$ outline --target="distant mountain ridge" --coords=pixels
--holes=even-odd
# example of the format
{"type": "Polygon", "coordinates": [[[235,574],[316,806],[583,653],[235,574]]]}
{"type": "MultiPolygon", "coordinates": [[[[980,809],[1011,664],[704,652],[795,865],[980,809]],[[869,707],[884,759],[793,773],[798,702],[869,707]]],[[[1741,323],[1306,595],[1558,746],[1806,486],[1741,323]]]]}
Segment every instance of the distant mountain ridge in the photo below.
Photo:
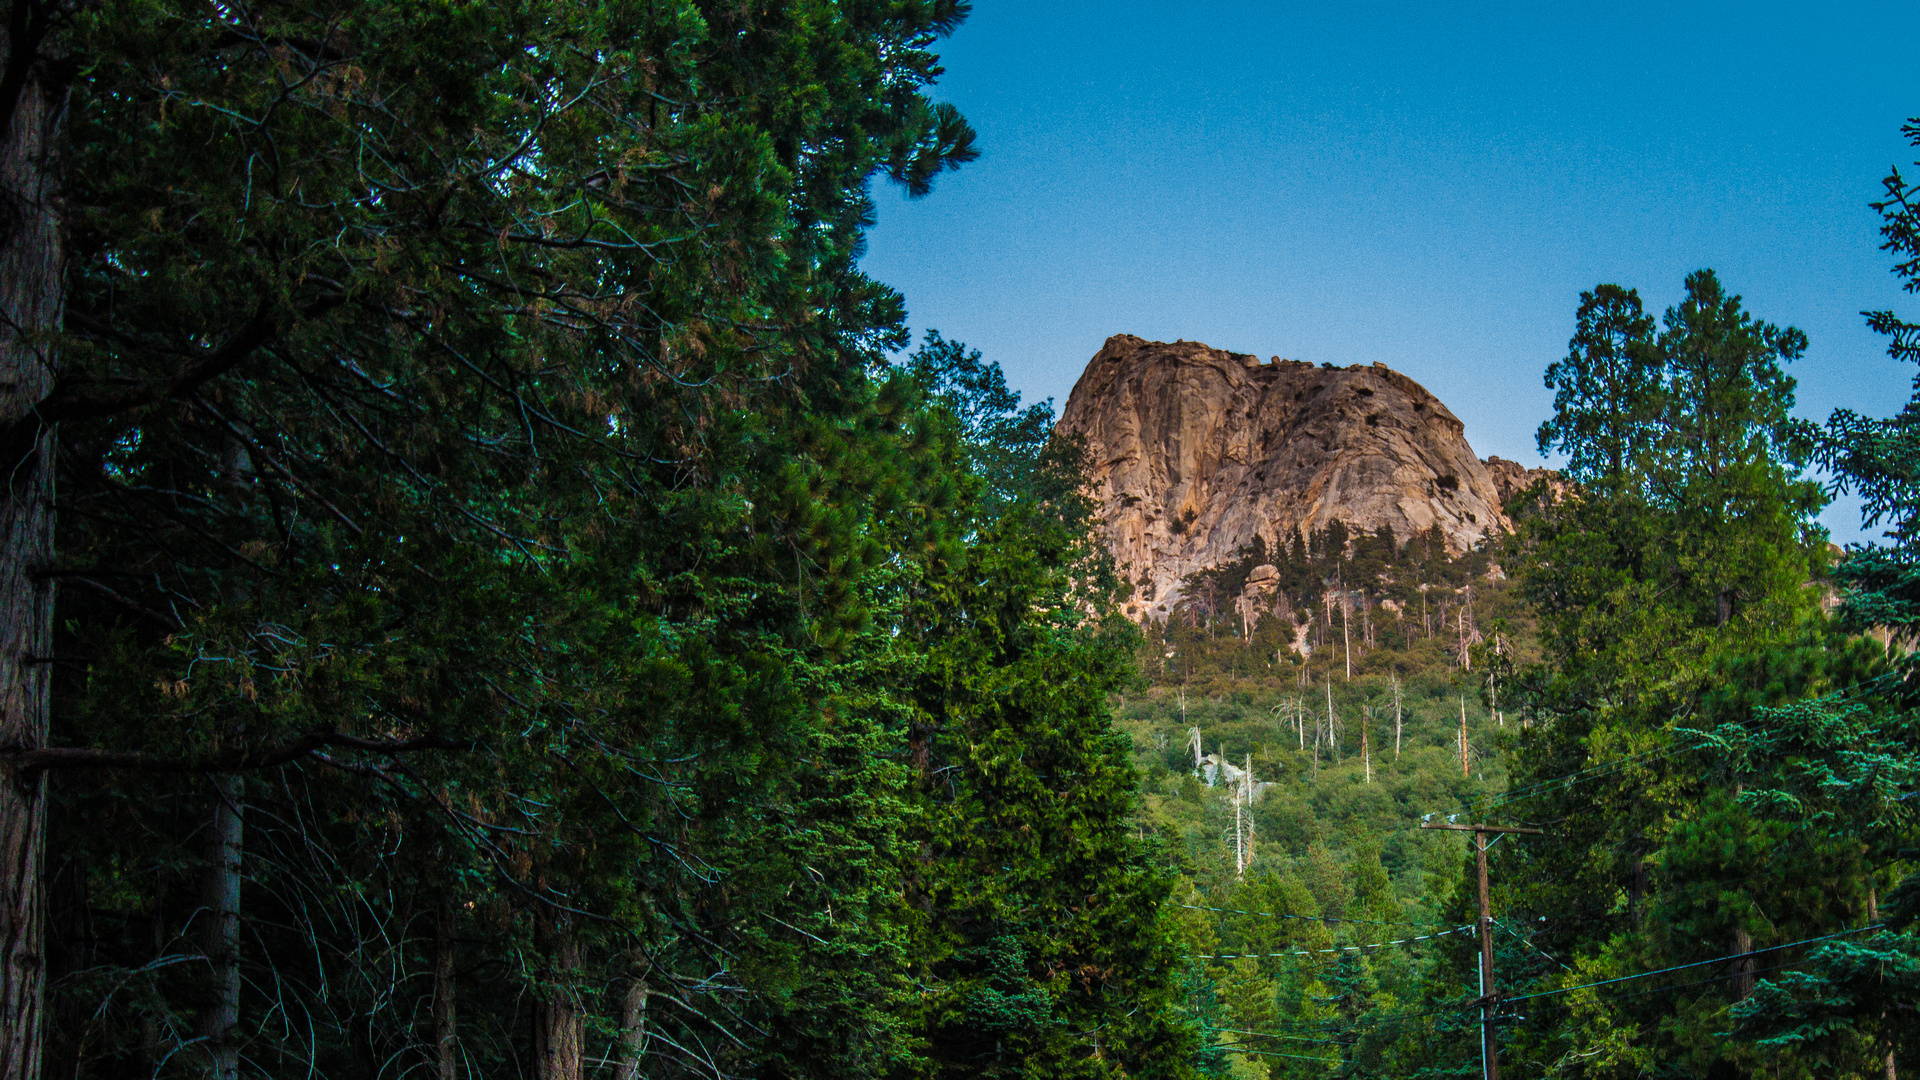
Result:
{"type": "Polygon", "coordinates": [[[1160,343],[1122,334],[1109,338],[1077,381],[1055,430],[1085,441],[1092,490],[1102,509],[1102,531],[1121,570],[1137,586],[1127,612],[1135,618],[1166,618],[1180,598],[1180,584],[1189,574],[1234,560],[1259,536],[1270,550],[1283,550],[1298,532],[1308,537],[1337,520],[1356,530],[1391,529],[1400,542],[1435,529],[1450,552],[1464,551],[1491,533],[1512,527],[1501,509],[1504,498],[1545,476],[1562,492],[1566,483],[1556,474],[1496,458],[1481,461],[1464,439],[1462,423],[1419,383],[1380,364],[1337,368],[1229,352],[1195,342],[1160,343]]]}

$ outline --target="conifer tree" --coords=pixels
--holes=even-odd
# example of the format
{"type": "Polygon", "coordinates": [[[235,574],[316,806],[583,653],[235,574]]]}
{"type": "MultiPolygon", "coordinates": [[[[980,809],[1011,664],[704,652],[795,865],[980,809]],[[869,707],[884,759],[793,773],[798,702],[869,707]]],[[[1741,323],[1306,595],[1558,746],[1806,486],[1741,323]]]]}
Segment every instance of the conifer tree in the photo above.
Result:
{"type": "MultiPolygon", "coordinates": [[[[1577,786],[1547,784],[1507,813],[1554,824],[1548,835],[1497,850],[1495,879],[1509,883],[1499,907],[1559,916],[1535,940],[1550,955],[1578,959],[1588,980],[1756,949],[1829,924],[1856,899],[1846,883],[1805,893],[1803,905],[1782,905],[1774,887],[1827,878],[1808,875],[1838,853],[1807,836],[1782,835],[1737,797],[1748,777],[1702,746],[1702,731],[1799,698],[1852,686],[1874,674],[1874,659],[1830,627],[1806,582],[1824,570],[1824,534],[1811,519],[1824,502],[1815,484],[1801,477],[1810,433],[1790,417],[1793,383],[1781,367],[1805,351],[1804,334],[1754,320],[1710,271],[1689,275],[1684,302],[1667,310],[1657,335],[1632,293],[1608,286],[1584,296],[1571,354],[1550,376],[1560,389],[1555,419],[1541,429],[1542,448],[1566,451],[1582,489],[1561,505],[1525,507],[1510,567],[1539,617],[1545,662],[1518,670],[1502,695],[1522,706],[1532,725],[1519,734],[1515,788],[1599,769],[1577,786]],[[1767,853],[1779,878],[1756,877],[1734,852],[1767,853]]],[[[1748,986],[1737,979],[1693,997],[1695,1007],[1676,1018],[1645,997],[1606,1007],[1609,1021],[1589,1029],[1598,1040],[1632,1029],[1678,1068],[1699,1070],[1744,1059],[1723,1037],[1728,1007],[1748,986]]]]}
{"type": "MultiPolygon", "coordinates": [[[[1868,526],[1885,525],[1887,544],[1853,546],[1833,574],[1845,591],[1840,616],[1849,629],[1889,635],[1894,672],[1852,693],[1811,699],[1783,709],[1758,711],[1750,722],[1722,730],[1728,750],[1749,759],[1759,781],[1743,798],[1774,819],[1815,834],[1853,858],[1852,875],[1867,893],[1855,925],[1885,924],[1882,930],[1820,944],[1798,969],[1759,980],[1752,997],[1733,1009],[1739,1032],[1769,1052],[1793,1052],[1818,1070],[1876,1072],[1891,1078],[1920,1051],[1920,941],[1913,932],[1920,909],[1920,874],[1913,873],[1917,824],[1911,800],[1920,745],[1911,680],[1913,628],[1920,623],[1920,491],[1914,484],[1911,460],[1920,443],[1920,385],[1901,413],[1881,420],[1840,409],[1831,417],[1819,443],[1820,457],[1836,476],[1836,486],[1862,494],[1868,526]]],[[[1907,292],[1920,291],[1920,204],[1897,168],[1885,180],[1882,235],[1907,292]]],[[[1888,336],[1888,352],[1896,359],[1920,361],[1920,329],[1889,311],[1863,313],[1873,328],[1888,336]]],[[[1920,120],[1910,120],[1902,132],[1920,146],[1920,120]]]]}
{"type": "Polygon", "coordinates": [[[930,46],[966,14],[958,2],[742,7],[698,2],[342,3],[314,5],[75,5],[9,39],[10,68],[71,77],[51,168],[64,205],[65,332],[8,339],[59,357],[57,378],[16,384],[14,460],[60,470],[57,549],[35,556],[37,522],[14,523],[0,577],[34,581],[0,620],[27,625],[58,581],[60,634],[26,651],[54,702],[49,732],[35,737],[32,700],[11,698],[9,763],[32,783],[6,789],[8,965],[0,1076],[176,1073],[580,1075],[597,1059],[627,1074],[882,1075],[912,1052],[899,1017],[907,926],[899,852],[911,815],[897,630],[909,565],[955,557],[961,539],[944,517],[964,468],[908,379],[885,373],[884,352],[903,343],[899,297],[855,269],[877,176],[923,195],[938,172],[974,156],[965,120],[925,95],[939,68],[930,46]],[[232,910],[240,943],[202,928],[232,910]]]}
{"type": "Polygon", "coordinates": [[[912,750],[925,812],[919,864],[910,874],[910,896],[927,913],[914,938],[912,976],[923,989],[910,1019],[926,1046],[925,1073],[936,1076],[1183,1076],[1196,1049],[1193,1033],[1173,1009],[1181,963],[1172,913],[1161,906],[1171,885],[1129,825],[1138,798],[1129,739],[1111,730],[1108,696],[1131,685],[1137,631],[1113,609],[1114,580],[1108,559],[1096,551],[1076,447],[1039,439],[1051,426],[1050,407],[1020,408],[995,365],[983,365],[978,354],[932,334],[906,367],[936,400],[947,401],[965,457],[978,468],[955,511],[972,540],[958,557],[930,564],[908,613],[926,652],[913,698],[916,712],[912,750]]]}

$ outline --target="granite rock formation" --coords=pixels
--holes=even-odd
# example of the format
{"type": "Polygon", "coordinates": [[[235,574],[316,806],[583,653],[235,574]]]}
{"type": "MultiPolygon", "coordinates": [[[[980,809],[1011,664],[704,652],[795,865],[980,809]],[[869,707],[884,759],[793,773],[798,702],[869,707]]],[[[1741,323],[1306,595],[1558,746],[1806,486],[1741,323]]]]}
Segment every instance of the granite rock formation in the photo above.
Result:
{"type": "Polygon", "coordinates": [[[1095,355],[1070,395],[1057,430],[1085,441],[1093,493],[1103,508],[1103,530],[1122,572],[1136,584],[1129,614],[1164,619],[1178,602],[1181,581],[1193,572],[1234,560],[1260,536],[1270,551],[1283,550],[1297,530],[1308,536],[1336,521],[1371,532],[1388,526],[1402,542],[1435,527],[1455,553],[1510,525],[1501,510],[1503,490],[1522,488],[1536,472],[1498,461],[1498,477],[1466,444],[1461,422],[1423,386],[1381,364],[1337,368],[1229,352],[1194,342],[1159,343],[1117,334],[1095,355]]]}
{"type": "Polygon", "coordinates": [[[1490,456],[1483,462],[1494,482],[1501,504],[1506,505],[1514,495],[1529,488],[1537,481],[1546,480],[1550,501],[1558,503],[1572,491],[1573,483],[1558,471],[1542,468],[1528,468],[1518,463],[1495,456],[1490,456]]]}

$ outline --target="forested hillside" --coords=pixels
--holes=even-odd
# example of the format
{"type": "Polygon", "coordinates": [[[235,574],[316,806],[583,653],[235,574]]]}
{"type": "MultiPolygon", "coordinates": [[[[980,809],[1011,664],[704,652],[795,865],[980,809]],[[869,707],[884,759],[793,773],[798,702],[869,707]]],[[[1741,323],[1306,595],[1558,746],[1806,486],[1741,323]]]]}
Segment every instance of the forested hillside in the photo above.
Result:
{"type": "MultiPolygon", "coordinates": [[[[1184,1010],[1211,1044],[1201,1068],[1231,1076],[1632,1076],[1891,1076],[1914,1043],[1920,956],[1912,935],[1916,734],[1908,687],[1913,565],[1906,546],[1838,552],[1812,520],[1826,496],[1803,472],[1816,459],[1858,488],[1904,546],[1917,510],[1907,467],[1914,411],[1884,422],[1839,413],[1825,430],[1791,418],[1794,384],[1783,368],[1806,350],[1805,335],[1754,319],[1708,270],[1656,322],[1633,290],[1604,285],[1582,297],[1569,355],[1546,372],[1559,397],[1539,443],[1568,457],[1571,492],[1540,483],[1510,501],[1516,534],[1451,556],[1436,535],[1405,542],[1337,527],[1190,577],[1172,620],[1151,630],[1140,660],[1150,685],[1114,702],[1144,778],[1139,827],[1176,871],[1189,965],[1184,1010]]],[[[1896,174],[1885,209],[1889,249],[1914,252],[1908,190],[1896,174]]],[[[1916,358],[1912,326],[1879,313],[1896,355],[1916,358]]]]}

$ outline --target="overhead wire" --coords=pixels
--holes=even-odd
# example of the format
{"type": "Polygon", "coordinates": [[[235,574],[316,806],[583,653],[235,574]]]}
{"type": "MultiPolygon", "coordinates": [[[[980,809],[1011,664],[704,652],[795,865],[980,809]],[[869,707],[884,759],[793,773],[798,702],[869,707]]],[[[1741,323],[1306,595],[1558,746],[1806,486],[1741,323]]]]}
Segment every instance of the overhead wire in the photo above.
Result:
{"type": "Polygon", "coordinates": [[[1303,1036],[1238,1029],[1215,1027],[1210,1030],[1218,1032],[1259,1037],[1328,1044],[1333,1045],[1350,1045],[1352,1044],[1330,1039],[1316,1039],[1303,1036]]]}
{"type": "Polygon", "coordinates": [[[1224,908],[1204,905],[1184,904],[1176,904],[1181,908],[1247,915],[1335,924],[1344,923],[1389,926],[1405,926],[1428,927],[1444,926],[1444,923],[1402,921],[1389,921],[1339,918],[1224,908]]]}
{"type": "Polygon", "coordinates": [[[1821,936],[1685,964],[1568,987],[1563,987],[1536,993],[1502,998],[1502,1003],[1513,1003],[1588,989],[1709,965],[1734,961],[1771,952],[1844,937],[1885,927],[1886,923],[1876,923],[1865,926],[1821,936]]]}
{"type": "MultiPolygon", "coordinates": [[[[1679,746],[1663,748],[1604,762],[1561,776],[1465,804],[1470,813],[1497,808],[1620,772],[1636,764],[1662,760],[1712,746],[1716,740],[1705,738],[1679,746]]],[[[1736,954],[1588,983],[1498,999],[1501,1006],[1542,999],[1752,957],[1883,928],[1884,922],[1736,954]]],[[[1200,959],[1265,958],[1359,952],[1439,938],[1472,931],[1473,926],[1460,926],[1430,934],[1384,942],[1317,950],[1232,954],[1191,954],[1200,959]]],[[[1479,1005],[1477,998],[1462,1005],[1357,1018],[1341,1028],[1307,1028],[1323,1034],[1351,1034],[1361,1028],[1473,1009],[1479,1005]]],[[[1180,908],[1335,924],[1342,922],[1373,925],[1433,926],[1441,924],[1347,919],[1181,904],[1180,908]]],[[[1620,1000],[1788,969],[1807,962],[1803,959],[1750,972],[1734,973],[1622,994],[1599,995],[1604,1000],[1620,1000]]],[[[1566,971],[1574,970],[1506,924],[1493,920],[1496,925],[1566,971]]],[[[1888,673],[1852,687],[1847,695],[1833,698],[1838,705],[1869,693],[1872,687],[1896,673],[1888,673]]],[[[1324,1062],[1331,1059],[1232,1047],[1233,1052],[1324,1062]]],[[[1236,1034],[1350,1045],[1333,1039],[1315,1040],[1300,1036],[1218,1029],[1236,1034]]],[[[1392,831],[1411,831],[1411,826],[1392,831]]]]}
{"type": "Polygon", "coordinates": [[[1338,1064],[1342,1060],[1338,1058],[1318,1057],[1259,1050],[1229,1044],[1222,1048],[1234,1053],[1241,1053],[1272,1057],[1311,1061],[1323,1064],[1338,1064]]]}
{"type": "MultiPolygon", "coordinates": [[[[1579,783],[1613,774],[1637,764],[1661,760],[1712,746],[1716,741],[1708,736],[1683,745],[1663,748],[1604,762],[1563,775],[1497,794],[1472,799],[1462,805],[1470,813],[1494,809],[1579,783]]],[[[1847,690],[1817,700],[1831,700],[1835,705],[1849,703],[1872,693],[1878,685],[1897,675],[1897,672],[1889,672],[1850,686],[1847,690]]]]}
{"type": "MultiPolygon", "coordinates": [[[[1883,922],[1832,934],[1681,965],[1532,994],[1499,998],[1499,1005],[1503,1007],[1525,1001],[1544,999],[1579,990],[1590,989],[1744,958],[1834,939],[1885,927],[1883,922]]],[[[1319,1034],[1334,1036],[1353,1034],[1362,1029],[1450,1013],[1466,1012],[1479,1007],[1479,999],[1468,999],[1457,1005],[1418,1010],[1404,1010],[1383,1016],[1361,1016],[1339,1027],[1318,1026],[1301,1029],[1319,1034]]],[[[1602,1000],[1613,1001],[1725,981],[1744,975],[1756,976],[1799,966],[1807,962],[1805,958],[1749,972],[1724,974],[1694,981],[1619,994],[1598,995],[1602,1000]]],[[[1299,1037],[1261,1031],[1264,1037],[1299,1037]]],[[[1327,1042],[1337,1045],[1352,1045],[1328,1038],[1327,1042]]]]}
{"type": "Polygon", "coordinates": [[[1701,740],[1696,742],[1611,760],[1575,772],[1481,799],[1476,799],[1467,804],[1469,809],[1492,809],[1548,793],[1557,787],[1566,788],[1587,780],[1602,778],[1624,770],[1632,765],[1660,760],[1707,747],[1712,740],[1701,740]]]}
{"type": "Polygon", "coordinates": [[[1311,950],[1296,950],[1280,952],[1229,954],[1189,954],[1192,958],[1211,959],[1268,958],[1351,952],[1360,952],[1428,940],[1460,933],[1471,932],[1473,927],[1469,925],[1424,935],[1384,942],[1311,950]]]}
{"type": "MultiPolygon", "coordinates": [[[[1727,981],[1744,975],[1757,976],[1798,967],[1808,962],[1804,958],[1750,972],[1722,974],[1688,982],[1632,991],[1627,993],[1596,995],[1599,1000],[1608,1002],[1621,1001],[1637,997],[1700,986],[1712,983],[1727,981]]],[[[1572,1008],[1573,1004],[1563,1001],[1553,1002],[1542,1002],[1542,1004],[1572,1008]]],[[[1524,1017],[1513,1017],[1510,1019],[1524,1019],[1524,1017]]]]}
{"type": "Polygon", "coordinates": [[[1540,948],[1523,935],[1497,919],[1492,919],[1493,924],[1499,927],[1538,953],[1570,973],[1574,970],[1555,957],[1540,948]]]}

